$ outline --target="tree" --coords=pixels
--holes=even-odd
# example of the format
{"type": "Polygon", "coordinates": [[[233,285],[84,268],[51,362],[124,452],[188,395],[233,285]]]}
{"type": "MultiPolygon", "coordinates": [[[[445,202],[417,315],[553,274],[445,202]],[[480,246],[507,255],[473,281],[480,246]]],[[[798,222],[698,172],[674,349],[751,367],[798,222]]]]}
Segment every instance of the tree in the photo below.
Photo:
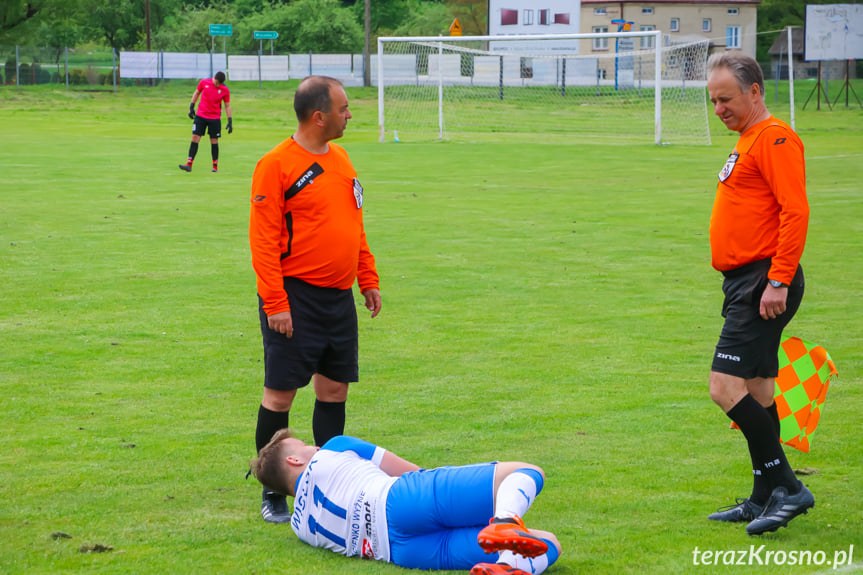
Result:
{"type": "Polygon", "coordinates": [[[46,2],[28,2],[21,0],[9,0],[2,6],[0,6],[0,33],[7,32],[35,18],[45,6],[46,2]]]}
{"type": "Polygon", "coordinates": [[[257,50],[259,44],[251,38],[254,30],[271,30],[279,33],[278,44],[280,51],[300,52],[333,53],[345,52],[350,53],[362,52],[363,42],[363,28],[355,19],[350,9],[342,6],[339,0],[295,0],[288,5],[272,5],[267,9],[243,19],[239,26],[240,30],[238,46],[247,51],[257,50]]]}
{"type": "Polygon", "coordinates": [[[83,31],[76,20],[70,18],[66,18],[58,21],[43,21],[39,24],[37,35],[45,44],[53,50],[54,64],[59,64],[60,59],[63,54],[66,47],[74,47],[83,39],[83,31]]]}
{"type": "MultiPolygon", "coordinates": [[[[187,7],[172,17],[166,18],[165,22],[154,34],[155,49],[184,52],[209,52],[212,45],[212,39],[209,33],[209,24],[231,24],[240,20],[233,8],[226,4],[219,4],[204,8],[187,7]]],[[[242,37],[237,28],[230,40],[232,48],[236,48],[242,37]]]]}
{"type": "Polygon", "coordinates": [[[0,5],[0,44],[41,44],[37,31],[40,25],[73,17],[78,11],[78,0],[1,0],[0,5]]]}
{"type": "Polygon", "coordinates": [[[119,2],[112,0],[83,0],[83,6],[87,24],[93,38],[103,38],[109,46],[116,50],[122,50],[135,47],[143,36],[144,32],[144,0],[127,0],[123,2],[119,2]]]}
{"type": "MultiPolygon", "coordinates": [[[[415,3],[405,0],[373,0],[371,3],[371,29],[372,35],[381,35],[390,34],[409,18],[411,11],[411,6],[415,3]]],[[[364,19],[364,1],[357,1],[352,8],[356,21],[362,23],[364,19]]]]}
{"type": "Polygon", "coordinates": [[[445,5],[437,3],[426,2],[419,5],[401,25],[394,31],[394,35],[399,36],[429,36],[446,35],[454,17],[450,11],[445,5]]]}
{"type": "Polygon", "coordinates": [[[464,35],[483,35],[487,34],[488,26],[487,22],[488,12],[488,7],[487,0],[445,0],[445,3],[454,17],[458,19],[462,27],[464,35]]]}
{"type": "Polygon", "coordinates": [[[301,51],[311,51],[321,53],[356,53],[362,51],[363,41],[363,29],[351,12],[341,6],[338,0],[296,0],[289,5],[291,22],[290,27],[280,32],[280,38],[285,35],[292,50],[301,51]]]}

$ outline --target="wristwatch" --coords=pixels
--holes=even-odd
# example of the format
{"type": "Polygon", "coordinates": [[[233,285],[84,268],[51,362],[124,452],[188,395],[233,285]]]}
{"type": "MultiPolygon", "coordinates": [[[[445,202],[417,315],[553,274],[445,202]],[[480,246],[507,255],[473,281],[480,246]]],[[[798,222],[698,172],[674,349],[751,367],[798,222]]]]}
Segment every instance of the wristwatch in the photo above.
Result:
{"type": "Polygon", "coordinates": [[[771,279],[768,280],[771,286],[775,288],[785,288],[789,287],[788,284],[785,284],[779,281],[771,279]]]}

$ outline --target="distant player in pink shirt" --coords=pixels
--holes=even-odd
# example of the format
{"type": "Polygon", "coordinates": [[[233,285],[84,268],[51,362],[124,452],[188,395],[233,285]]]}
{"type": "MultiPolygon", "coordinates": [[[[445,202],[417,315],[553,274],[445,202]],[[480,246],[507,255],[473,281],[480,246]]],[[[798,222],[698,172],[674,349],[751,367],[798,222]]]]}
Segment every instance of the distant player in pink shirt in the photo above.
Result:
{"type": "Polygon", "coordinates": [[[230,103],[230,93],[228,87],[224,84],[226,77],[224,73],[219,70],[212,79],[205,79],[200,81],[192,97],[188,117],[194,120],[192,137],[187,162],[179,165],[180,169],[188,172],[192,171],[192,165],[198,150],[198,144],[205,133],[209,133],[211,145],[212,163],[212,172],[218,172],[218,160],[219,154],[218,139],[221,135],[221,106],[223,101],[227,118],[227,132],[232,134],[232,111],[230,103]],[[196,114],[195,105],[200,95],[201,102],[196,114]]]}

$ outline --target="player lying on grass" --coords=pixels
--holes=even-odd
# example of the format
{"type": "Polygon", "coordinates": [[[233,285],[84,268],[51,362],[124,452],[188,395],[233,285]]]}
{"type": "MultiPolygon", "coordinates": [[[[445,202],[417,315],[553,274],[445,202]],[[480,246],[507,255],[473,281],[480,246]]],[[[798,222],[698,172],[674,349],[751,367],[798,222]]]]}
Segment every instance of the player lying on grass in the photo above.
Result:
{"type": "Polygon", "coordinates": [[[342,554],[385,561],[409,568],[448,570],[469,570],[474,575],[515,574],[540,574],[559,557],[560,545],[553,533],[526,528],[521,519],[543,487],[545,474],[539,467],[521,462],[494,462],[471,465],[423,469],[380,447],[353,437],[337,436],[318,448],[297,440],[287,428],[278,432],[250,464],[252,472],[265,487],[295,498],[291,526],[301,541],[342,554]]]}

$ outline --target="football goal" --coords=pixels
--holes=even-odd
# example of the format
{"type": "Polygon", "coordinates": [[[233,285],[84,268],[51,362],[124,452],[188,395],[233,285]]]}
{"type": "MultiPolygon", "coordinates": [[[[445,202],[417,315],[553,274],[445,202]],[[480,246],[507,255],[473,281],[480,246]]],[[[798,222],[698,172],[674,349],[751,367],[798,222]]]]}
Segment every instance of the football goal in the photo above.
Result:
{"type": "Polygon", "coordinates": [[[463,141],[499,140],[508,137],[554,142],[555,137],[593,139],[627,143],[652,141],[658,144],[710,144],[705,86],[708,41],[663,45],[661,31],[526,36],[379,37],[377,58],[373,59],[373,76],[378,81],[379,141],[425,141],[436,139],[463,141]]]}

